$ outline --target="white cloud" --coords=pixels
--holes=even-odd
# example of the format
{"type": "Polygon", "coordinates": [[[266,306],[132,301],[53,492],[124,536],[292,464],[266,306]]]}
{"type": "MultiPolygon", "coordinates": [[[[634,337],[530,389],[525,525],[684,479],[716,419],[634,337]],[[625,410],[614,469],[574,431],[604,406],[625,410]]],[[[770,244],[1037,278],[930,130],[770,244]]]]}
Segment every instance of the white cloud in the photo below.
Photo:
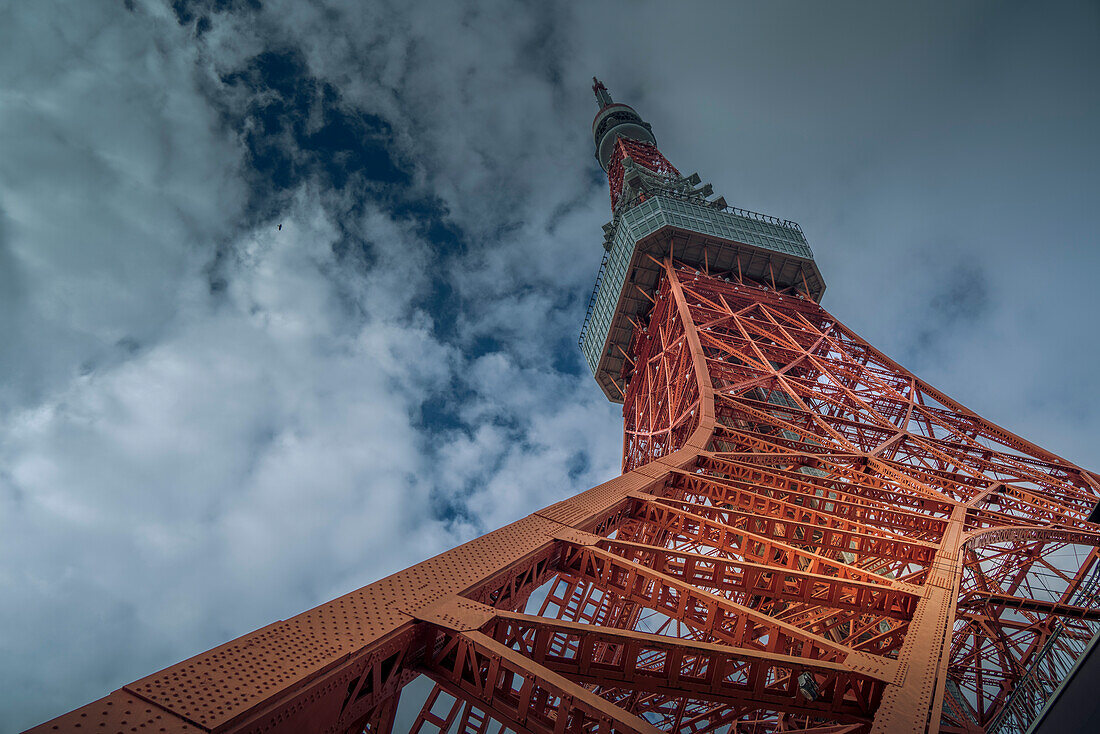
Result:
{"type": "MultiPolygon", "coordinates": [[[[70,697],[101,693],[105,674],[114,686],[136,677],[135,663],[155,668],[272,619],[288,615],[441,550],[460,540],[444,522],[425,515],[431,489],[421,438],[411,422],[422,396],[448,379],[449,350],[433,340],[425,325],[398,325],[372,315],[373,279],[401,275],[377,265],[372,277],[339,267],[332,252],[333,231],[314,198],[302,195],[280,232],[270,227],[247,234],[233,247],[240,257],[226,268],[228,295],[216,301],[196,297],[155,341],[120,363],[82,375],[33,406],[12,412],[2,425],[5,498],[0,545],[7,567],[0,613],[8,629],[31,627],[31,636],[11,641],[5,674],[25,677],[7,684],[32,686],[54,677],[74,646],[92,657],[115,645],[132,654],[104,671],[104,661],[84,662],[101,676],[80,685],[81,670],[72,668],[70,697]],[[86,639],[85,595],[129,611],[130,621],[95,641],[86,639]],[[70,609],[68,621],[47,633],[33,621],[57,614],[58,604],[70,609]],[[357,309],[335,297],[340,289],[363,309],[357,309]],[[173,644],[154,642],[167,633],[173,644]],[[412,355],[422,366],[407,369],[412,355]]],[[[390,223],[384,223],[378,236],[406,237],[390,223]]],[[[190,286],[205,286],[198,272],[190,286]]]]}
{"type": "Polygon", "coordinates": [[[0,116],[4,154],[0,162],[0,255],[6,287],[0,293],[0,330],[6,346],[0,359],[5,378],[0,384],[0,406],[13,405],[68,378],[83,362],[109,359],[118,340],[145,340],[172,318],[182,280],[240,212],[244,192],[228,162],[239,159],[233,140],[216,130],[215,115],[193,85],[193,55],[168,23],[143,23],[123,13],[119,18],[83,3],[79,8],[48,7],[42,2],[31,12],[9,10],[0,41],[4,54],[0,116]],[[64,17],[66,22],[46,22],[49,17],[64,17]]]}

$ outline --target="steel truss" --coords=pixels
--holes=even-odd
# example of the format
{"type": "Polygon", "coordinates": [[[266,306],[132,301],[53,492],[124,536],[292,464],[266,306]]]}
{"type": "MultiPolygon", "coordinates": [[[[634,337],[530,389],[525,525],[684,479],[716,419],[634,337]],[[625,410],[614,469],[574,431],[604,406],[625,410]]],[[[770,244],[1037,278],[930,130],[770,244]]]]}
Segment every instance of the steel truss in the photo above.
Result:
{"type": "Polygon", "coordinates": [[[647,320],[637,326],[625,373],[624,475],[386,579],[161,671],[37,729],[199,732],[390,732],[402,688],[424,675],[434,683],[412,726],[412,731],[516,732],[979,732],[997,716],[1044,646],[1091,633],[1098,615],[1078,594],[1094,565],[1100,536],[1085,520],[1100,494],[1096,476],[977,416],[880,353],[808,298],[738,279],[735,274],[698,272],[668,259],[647,320]]]}

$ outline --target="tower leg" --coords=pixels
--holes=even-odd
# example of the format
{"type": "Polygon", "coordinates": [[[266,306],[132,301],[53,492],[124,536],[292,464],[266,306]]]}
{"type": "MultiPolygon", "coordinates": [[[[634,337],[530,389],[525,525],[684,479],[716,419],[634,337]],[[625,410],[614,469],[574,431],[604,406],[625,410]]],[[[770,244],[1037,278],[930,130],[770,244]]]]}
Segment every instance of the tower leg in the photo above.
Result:
{"type": "Polygon", "coordinates": [[[953,510],[948,526],[934,560],[920,600],[899,655],[899,676],[894,685],[887,686],[875,718],[872,734],[935,734],[939,729],[954,622],[962,569],[963,522],[966,510],[965,506],[959,505],[953,510]]]}

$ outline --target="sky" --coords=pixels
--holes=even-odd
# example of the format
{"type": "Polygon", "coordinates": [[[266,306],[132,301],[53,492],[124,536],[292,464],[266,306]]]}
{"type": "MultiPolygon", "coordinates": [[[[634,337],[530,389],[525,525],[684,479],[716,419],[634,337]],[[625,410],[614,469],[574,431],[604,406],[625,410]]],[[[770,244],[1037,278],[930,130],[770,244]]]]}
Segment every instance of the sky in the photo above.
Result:
{"type": "Polygon", "coordinates": [[[1097,210],[1100,199],[1100,7],[1095,3],[659,3],[268,1],[0,0],[0,732],[19,731],[210,647],[338,596],[612,477],[619,468],[621,411],[602,397],[576,346],[610,214],[606,182],[592,154],[593,74],[652,124],[663,153],[683,172],[697,171],[734,205],[800,222],[828,285],[823,306],[910,369],[978,412],[1083,466],[1100,469],[1100,370],[1097,210]]]}

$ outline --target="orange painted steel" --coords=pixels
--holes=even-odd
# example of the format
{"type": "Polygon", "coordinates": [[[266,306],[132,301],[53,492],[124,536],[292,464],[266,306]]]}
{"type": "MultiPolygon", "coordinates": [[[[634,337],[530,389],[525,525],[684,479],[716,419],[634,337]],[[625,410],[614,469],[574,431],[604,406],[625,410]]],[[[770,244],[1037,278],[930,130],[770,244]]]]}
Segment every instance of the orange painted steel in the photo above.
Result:
{"type": "Polygon", "coordinates": [[[1095,564],[1100,535],[1085,519],[1099,496],[1096,476],[986,421],[897,365],[800,293],[756,283],[715,278],[666,258],[650,315],[635,333],[624,404],[624,475],[400,573],[147,677],[32,731],[390,732],[403,686],[422,675],[434,682],[411,731],[650,732],[982,732],[1060,619],[1066,635],[1085,634],[1097,611],[1071,602],[1095,564]]]}
{"type": "Polygon", "coordinates": [[[621,137],[616,140],[608,168],[608,175],[612,210],[619,205],[622,194],[624,179],[624,162],[628,159],[641,165],[655,173],[663,175],[679,175],[677,169],[667,160],[656,146],[650,143],[621,137]]]}

